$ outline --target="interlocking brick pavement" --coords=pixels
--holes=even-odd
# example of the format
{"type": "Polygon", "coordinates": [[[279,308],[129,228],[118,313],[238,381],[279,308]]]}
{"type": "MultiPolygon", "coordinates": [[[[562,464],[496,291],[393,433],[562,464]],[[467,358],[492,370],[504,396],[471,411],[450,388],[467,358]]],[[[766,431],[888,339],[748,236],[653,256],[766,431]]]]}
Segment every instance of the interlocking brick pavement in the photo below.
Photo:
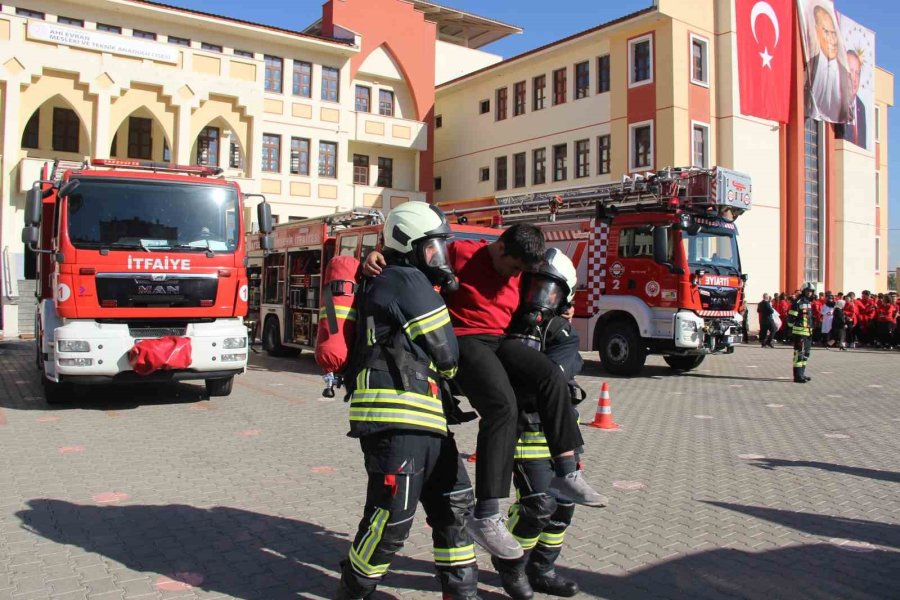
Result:
{"type": "MultiPolygon", "coordinates": [[[[320,397],[322,384],[310,354],[278,360],[255,354],[249,374],[237,379],[232,397],[206,400],[200,385],[91,388],[84,399],[50,408],[43,401],[31,343],[0,342],[0,600],[214,598],[270,599],[331,597],[337,570],[360,516],[364,485],[359,445],[346,436],[346,404],[320,397]]],[[[654,356],[641,379],[610,378],[614,416],[624,427],[616,433],[585,428],[587,476],[612,498],[607,509],[579,508],[560,561],[560,571],[580,582],[583,597],[618,599],[823,598],[900,599],[900,353],[814,351],[809,371],[815,381],[802,387],[789,381],[791,350],[745,347],[734,355],[709,358],[695,374],[674,375],[654,356]]],[[[438,588],[431,571],[430,533],[421,516],[379,597],[436,598],[438,588]]],[[[486,555],[480,553],[482,598],[504,598],[486,555]]],[[[595,399],[605,376],[590,356],[581,381],[595,399]]],[[[460,448],[474,450],[475,424],[455,428],[460,448]]],[[[580,407],[586,422],[594,416],[594,399],[580,407]]]]}

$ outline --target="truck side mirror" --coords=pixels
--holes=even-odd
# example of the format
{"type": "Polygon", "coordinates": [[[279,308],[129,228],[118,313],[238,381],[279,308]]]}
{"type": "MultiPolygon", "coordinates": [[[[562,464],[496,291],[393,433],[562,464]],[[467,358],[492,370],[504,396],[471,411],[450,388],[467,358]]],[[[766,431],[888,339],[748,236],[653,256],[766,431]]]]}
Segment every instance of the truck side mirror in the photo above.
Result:
{"type": "Polygon", "coordinates": [[[29,224],[22,229],[21,240],[26,247],[33,248],[39,241],[39,230],[37,226],[29,224]]]}
{"type": "Polygon", "coordinates": [[[263,251],[268,252],[272,250],[274,246],[274,242],[270,234],[261,234],[260,239],[260,247],[263,251]]]}
{"type": "Polygon", "coordinates": [[[272,217],[271,206],[267,202],[263,201],[257,207],[259,230],[261,234],[268,234],[272,232],[274,226],[272,217]]]}
{"type": "Polygon", "coordinates": [[[680,267],[674,265],[669,259],[669,244],[668,233],[669,227],[655,227],[652,232],[653,236],[653,257],[654,261],[663,266],[667,267],[670,273],[684,274],[684,270],[680,267]]]}
{"type": "Polygon", "coordinates": [[[27,193],[26,197],[25,218],[26,225],[37,225],[40,223],[43,209],[43,194],[39,183],[35,183],[27,193]]]}
{"type": "Polygon", "coordinates": [[[73,179],[64,184],[59,190],[58,195],[60,197],[66,197],[73,193],[80,185],[80,180],[76,179],[73,179]]]}

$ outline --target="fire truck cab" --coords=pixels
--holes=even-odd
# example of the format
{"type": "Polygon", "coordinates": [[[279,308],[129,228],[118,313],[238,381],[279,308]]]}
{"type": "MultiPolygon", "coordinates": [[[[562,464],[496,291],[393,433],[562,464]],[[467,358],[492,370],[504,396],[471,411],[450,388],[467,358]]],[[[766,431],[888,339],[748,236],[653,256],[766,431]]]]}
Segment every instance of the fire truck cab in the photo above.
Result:
{"type": "Polygon", "coordinates": [[[641,372],[648,354],[659,354],[676,370],[696,369],[708,354],[731,353],[742,335],[743,288],[746,277],[741,268],[735,219],[751,207],[750,177],[723,168],[710,169],[670,169],[608,185],[476,201],[471,208],[459,201],[442,206],[452,218],[501,219],[503,227],[518,222],[531,222],[543,230],[547,245],[559,248],[573,260],[578,273],[574,321],[584,351],[597,351],[606,371],[629,376],[641,372]]]}
{"type": "Polygon", "coordinates": [[[38,308],[36,316],[37,365],[41,369],[47,402],[54,403],[70,399],[75,384],[203,379],[210,396],[230,395],[234,376],[246,370],[248,347],[247,331],[243,323],[248,292],[244,261],[245,253],[241,205],[244,199],[238,186],[219,177],[216,169],[127,160],[106,159],[87,162],[83,167],[59,173],[47,166],[28,194],[23,242],[38,253],[38,308]],[[176,366],[160,363],[154,372],[138,376],[128,358],[138,342],[170,336],[189,339],[192,351],[176,366]]]}

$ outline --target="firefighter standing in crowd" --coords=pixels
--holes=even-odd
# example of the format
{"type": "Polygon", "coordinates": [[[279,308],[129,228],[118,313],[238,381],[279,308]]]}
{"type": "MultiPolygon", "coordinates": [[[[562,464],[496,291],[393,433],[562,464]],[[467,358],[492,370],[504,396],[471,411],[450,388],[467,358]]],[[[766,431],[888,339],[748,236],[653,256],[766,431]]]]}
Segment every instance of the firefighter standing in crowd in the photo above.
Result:
{"type": "Polygon", "coordinates": [[[795,383],[806,383],[812,379],[804,374],[811,352],[812,318],[812,310],[811,301],[815,293],[815,289],[812,283],[805,283],[800,293],[792,305],[788,313],[788,326],[793,339],[794,348],[793,361],[793,377],[795,383]]]}
{"type": "MultiPolygon", "coordinates": [[[[513,384],[519,405],[519,436],[516,448],[513,476],[518,501],[510,507],[507,525],[524,550],[525,556],[510,560],[493,557],[492,562],[500,575],[504,589],[513,600],[529,600],[536,592],[569,598],[579,592],[578,584],[558,574],[555,569],[555,563],[560,554],[566,530],[573,518],[575,503],[549,487],[554,471],[551,455],[536,408],[535,390],[513,384]]],[[[570,411],[578,418],[574,406],[584,398],[584,393],[573,380],[584,364],[579,352],[579,340],[566,315],[571,316],[571,307],[576,285],[576,271],[570,259],[555,247],[546,250],[545,261],[536,272],[524,275],[521,305],[512,321],[510,337],[541,351],[561,369],[569,382],[572,401],[570,411]]]]}
{"type": "Polygon", "coordinates": [[[453,378],[458,366],[458,347],[445,303],[432,286],[452,286],[455,280],[449,265],[446,242],[452,232],[441,210],[424,202],[408,202],[392,210],[385,221],[383,235],[387,266],[357,300],[358,320],[357,343],[348,366],[351,436],[360,439],[368,480],[364,513],[347,559],[343,563],[337,595],[338,600],[369,597],[388,570],[392,559],[407,539],[419,500],[423,504],[432,533],[435,565],[445,600],[477,598],[477,567],[474,545],[467,528],[474,502],[471,483],[448,427],[449,398],[440,393],[440,377],[453,378]]]}

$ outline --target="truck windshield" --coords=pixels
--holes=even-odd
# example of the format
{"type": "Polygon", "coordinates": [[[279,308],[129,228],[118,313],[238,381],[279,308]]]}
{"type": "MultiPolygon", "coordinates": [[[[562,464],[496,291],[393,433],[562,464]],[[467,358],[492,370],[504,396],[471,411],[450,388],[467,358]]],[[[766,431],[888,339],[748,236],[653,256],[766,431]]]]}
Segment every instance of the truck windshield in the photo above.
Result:
{"type": "Polygon", "coordinates": [[[215,185],[138,180],[85,178],[66,200],[69,238],[76,248],[134,248],[148,251],[165,250],[234,252],[238,238],[238,196],[233,188],[215,185]]]}
{"type": "Polygon", "coordinates": [[[733,234],[702,232],[696,235],[685,234],[683,240],[685,254],[692,273],[702,269],[718,274],[729,274],[740,275],[740,262],[736,238],[733,234]]]}

